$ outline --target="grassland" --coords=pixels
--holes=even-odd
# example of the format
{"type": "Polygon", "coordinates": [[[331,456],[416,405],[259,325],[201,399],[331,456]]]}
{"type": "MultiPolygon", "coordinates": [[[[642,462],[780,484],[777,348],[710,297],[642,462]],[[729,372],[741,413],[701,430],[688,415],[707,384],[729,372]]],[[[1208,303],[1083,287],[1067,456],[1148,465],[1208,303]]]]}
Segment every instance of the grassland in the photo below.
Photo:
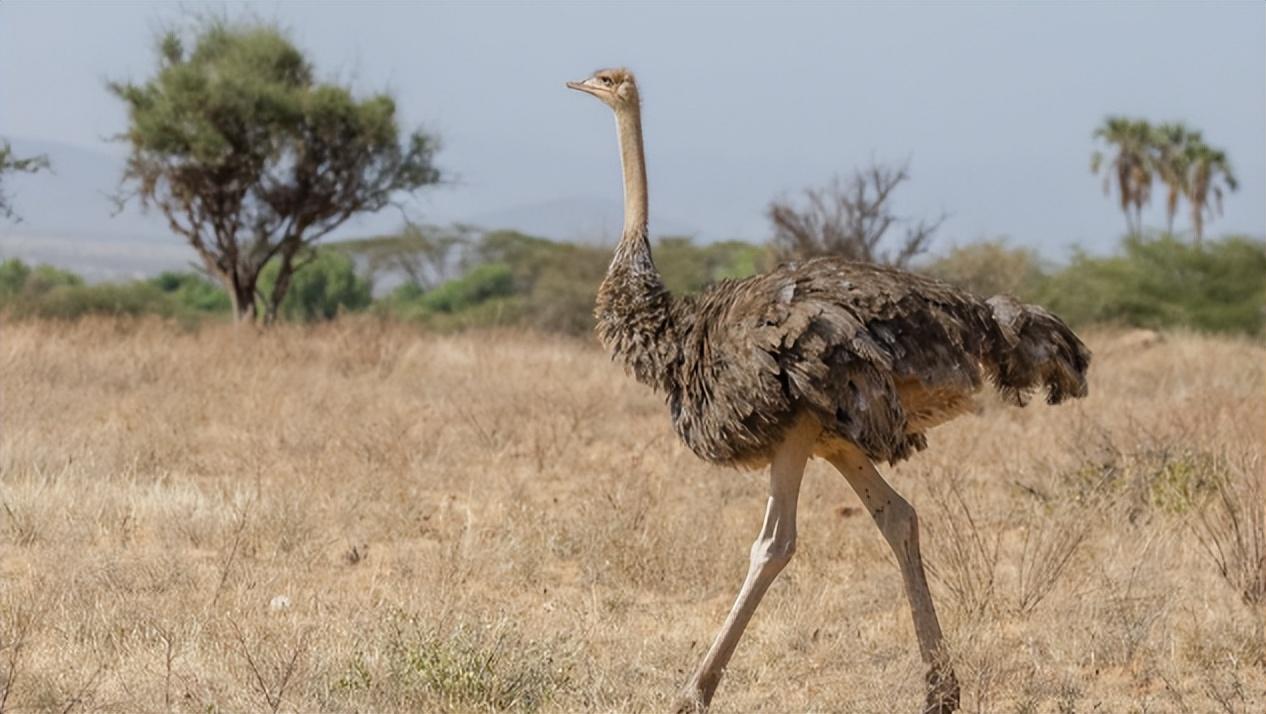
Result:
{"type": "MultiPolygon", "coordinates": [[[[506,331],[439,336],[363,320],[258,333],[219,325],[189,332],[154,320],[8,323],[0,334],[3,433],[0,460],[0,711],[662,711],[714,634],[745,572],[748,545],[759,527],[766,478],[702,465],[673,439],[662,404],[586,342],[506,331]]],[[[1266,709],[1266,663],[1261,592],[1263,439],[1266,426],[1262,343],[1179,334],[1143,337],[1093,333],[1092,397],[1070,405],[1015,410],[985,398],[978,412],[935,431],[928,451],[886,472],[921,512],[925,553],[969,712],[1260,712],[1266,709]]],[[[798,556],[772,588],[736,656],[715,702],[715,712],[913,712],[921,697],[920,665],[894,559],[842,478],[814,462],[804,484],[798,556]]]]}

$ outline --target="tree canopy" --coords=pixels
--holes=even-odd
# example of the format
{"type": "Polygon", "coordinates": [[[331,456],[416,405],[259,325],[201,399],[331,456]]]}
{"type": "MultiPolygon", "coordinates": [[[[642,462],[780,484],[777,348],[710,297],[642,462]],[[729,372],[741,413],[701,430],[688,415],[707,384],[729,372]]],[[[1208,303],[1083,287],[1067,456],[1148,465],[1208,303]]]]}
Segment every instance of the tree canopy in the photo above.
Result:
{"type": "Polygon", "coordinates": [[[1220,214],[1224,190],[1235,190],[1238,184],[1225,152],[1206,143],[1201,132],[1179,122],[1169,122],[1154,126],[1145,120],[1110,115],[1094,132],[1094,137],[1104,143],[1112,152],[1111,157],[1102,150],[1094,150],[1091,159],[1091,171],[1097,173],[1103,170],[1105,195],[1116,187],[1121,209],[1125,215],[1129,234],[1136,235],[1142,233],[1142,209],[1150,202],[1153,180],[1159,178],[1166,187],[1166,205],[1167,232],[1172,233],[1180,198],[1185,198],[1190,205],[1192,230],[1197,244],[1203,239],[1205,219],[1220,214]]]}
{"type": "Polygon", "coordinates": [[[317,81],[312,64],[281,30],[272,25],[211,20],[200,23],[192,34],[192,49],[186,49],[186,35],[172,30],[158,42],[158,71],[145,82],[113,82],[109,89],[126,104],[130,123],[120,138],[131,147],[118,200],[137,199],[143,208],[157,208],[200,255],[209,273],[225,284],[238,319],[256,318],[258,297],[268,320],[274,316],[292,282],[293,273],[313,257],[312,245],[358,213],[379,211],[401,196],[437,182],[441,176],[433,162],[437,140],[419,129],[401,137],[394,98],[384,93],[358,98],[348,86],[317,81]],[[266,294],[257,295],[260,272],[272,260],[278,271],[266,294]]]}

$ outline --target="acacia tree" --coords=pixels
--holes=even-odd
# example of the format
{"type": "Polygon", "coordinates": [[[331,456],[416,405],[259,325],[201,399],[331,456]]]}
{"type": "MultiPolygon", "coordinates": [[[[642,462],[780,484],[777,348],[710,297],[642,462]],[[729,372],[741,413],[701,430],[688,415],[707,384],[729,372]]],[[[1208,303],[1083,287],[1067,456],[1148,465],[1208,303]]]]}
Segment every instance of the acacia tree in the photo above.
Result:
{"type": "Polygon", "coordinates": [[[3,180],[5,174],[17,172],[22,173],[33,173],[49,168],[49,162],[46,156],[42,155],[32,157],[20,158],[15,156],[8,141],[0,140],[0,218],[21,221],[13,210],[8,196],[4,193],[3,180]]]}
{"type": "Polygon", "coordinates": [[[766,213],[774,228],[771,244],[777,260],[803,259],[819,255],[834,255],[856,260],[904,267],[916,256],[924,252],[945,218],[913,221],[900,218],[892,211],[891,198],[894,191],[909,178],[908,166],[904,164],[895,167],[876,164],[855,171],[847,180],[836,177],[826,187],[805,189],[803,206],[784,199],[772,201],[766,213]],[[894,241],[889,240],[889,230],[897,225],[904,227],[904,235],[894,241]],[[895,242],[892,248],[883,247],[895,242]]]}
{"type": "Polygon", "coordinates": [[[453,278],[463,266],[465,252],[475,241],[479,231],[473,226],[458,224],[449,227],[429,226],[407,223],[397,234],[347,242],[342,246],[346,251],[365,260],[371,276],[376,276],[381,270],[401,274],[407,282],[422,291],[428,291],[453,278]]]}
{"type": "Polygon", "coordinates": [[[263,304],[265,321],[273,320],[296,271],[314,257],[314,244],[356,214],[381,210],[398,197],[439,181],[439,172],[432,163],[437,140],[418,129],[402,139],[392,96],[379,93],[359,100],[347,86],[316,81],[311,63],[277,26],[211,19],[197,25],[192,50],[186,52],[183,34],[169,31],[158,44],[158,72],[144,83],[114,82],[108,86],[128,107],[128,130],[118,138],[131,146],[118,197],[120,203],[136,198],[143,209],[158,208],[174,231],[185,238],[229,293],[237,320],[257,319],[257,299],[263,304]],[[258,292],[260,271],[271,261],[277,262],[277,278],[266,295],[258,292]]]}

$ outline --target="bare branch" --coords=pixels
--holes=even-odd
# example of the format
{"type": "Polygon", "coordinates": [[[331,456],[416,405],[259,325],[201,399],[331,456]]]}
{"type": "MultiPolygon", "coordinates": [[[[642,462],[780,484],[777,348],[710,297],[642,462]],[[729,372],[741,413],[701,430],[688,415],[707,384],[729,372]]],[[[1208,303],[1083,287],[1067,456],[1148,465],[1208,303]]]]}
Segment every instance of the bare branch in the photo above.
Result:
{"type": "Polygon", "coordinates": [[[779,258],[783,260],[802,259],[820,255],[834,255],[856,260],[904,267],[915,257],[925,252],[946,217],[942,215],[934,220],[907,221],[893,213],[890,203],[894,191],[909,178],[908,165],[890,166],[873,163],[844,180],[837,176],[826,187],[805,189],[805,205],[799,207],[786,200],[776,200],[770,204],[767,214],[774,228],[772,243],[779,258]],[[883,248],[892,228],[900,224],[906,224],[905,235],[891,251],[883,248]]]}

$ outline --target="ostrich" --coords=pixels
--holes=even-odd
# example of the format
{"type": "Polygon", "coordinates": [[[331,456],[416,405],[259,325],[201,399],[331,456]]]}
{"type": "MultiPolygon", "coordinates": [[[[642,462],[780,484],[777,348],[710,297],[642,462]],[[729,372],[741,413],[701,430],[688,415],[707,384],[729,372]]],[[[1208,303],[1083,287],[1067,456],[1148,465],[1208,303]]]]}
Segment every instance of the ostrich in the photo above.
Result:
{"type": "Polygon", "coordinates": [[[925,431],[967,411],[986,377],[1012,403],[1022,406],[1033,389],[1044,388],[1049,404],[1085,395],[1090,351],[1060,319],[1042,309],[1002,295],[983,301],[943,282],[885,267],[827,257],[785,264],[770,272],[745,279],[723,281],[694,296],[669,295],[653,262],[648,237],[648,201],[638,89],[632,72],[622,68],[599,70],[586,80],[566,85],[600,99],[615,113],[624,184],[624,229],[595,303],[596,332],[601,342],[637,380],[665,394],[675,432],[698,457],[715,464],[770,469],[769,493],[762,527],[751,549],[749,571],[723,627],[677,699],[678,712],[706,710],[739,640],[764,593],[795,552],[797,497],[807,460],[815,455],[831,463],[855,490],[895,554],[911,610],[921,658],[927,668],[925,712],[953,712],[959,704],[959,686],[942,646],[942,634],[921,562],[915,510],[878,474],[874,462],[895,463],[926,447],[925,431]]]}

